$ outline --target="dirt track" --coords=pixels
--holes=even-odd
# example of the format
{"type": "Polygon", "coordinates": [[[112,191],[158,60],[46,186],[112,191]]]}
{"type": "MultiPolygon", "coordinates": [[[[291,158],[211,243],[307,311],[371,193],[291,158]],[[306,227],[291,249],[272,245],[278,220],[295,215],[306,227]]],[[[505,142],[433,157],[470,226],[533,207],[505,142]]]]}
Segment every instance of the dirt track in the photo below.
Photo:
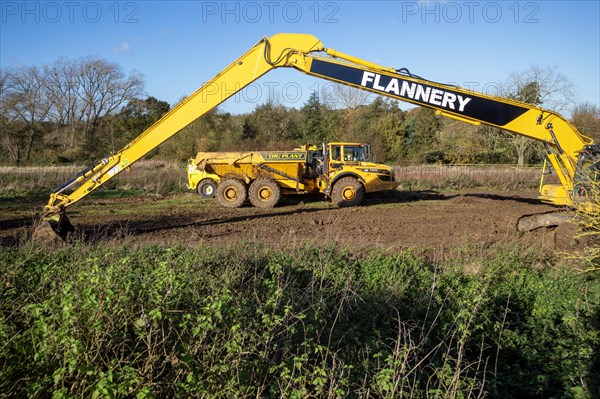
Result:
{"type": "MultiPolygon", "coordinates": [[[[216,201],[198,199],[194,194],[184,194],[171,197],[157,197],[149,196],[109,199],[87,199],[69,209],[70,220],[78,227],[78,234],[91,241],[123,239],[137,243],[178,243],[184,245],[200,245],[206,243],[224,248],[245,241],[259,241],[270,247],[278,248],[295,247],[311,243],[317,245],[335,241],[338,245],[354,249],[361,249],[376,246],[391,250],[410,247],[426,249],[446,249],[464,246],[483,248],[494,243],[518,240],[553,251],[572,247],[572,226],[553,229],[544,228],[519,236],[515,228],[518,218],[523,215],[550,211],[557,208],[537,202],[535,192],[493,192],[481,190],[472,190],[468,192],[396,192],[368,198],[362,207],[338,209],[328,202],[303,196],[291,197],[274,209],[264,210],[247,206],[239,209],[227,209],[219,207],[216,201]]],[[[0,237],[3,245],[17,245],[25,240],[31,228],[33,204],[24,204],[22,208],[12,208],[10,214],[3,208],[0,218],[0,237]]]]}

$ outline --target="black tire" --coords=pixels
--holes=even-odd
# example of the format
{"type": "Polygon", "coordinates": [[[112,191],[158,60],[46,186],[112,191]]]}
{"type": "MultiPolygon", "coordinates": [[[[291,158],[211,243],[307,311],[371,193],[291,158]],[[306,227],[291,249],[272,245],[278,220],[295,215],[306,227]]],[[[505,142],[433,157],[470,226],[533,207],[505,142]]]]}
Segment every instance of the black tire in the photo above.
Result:
{"type": "Polygon", "coordinates": [[[197,185],[196,190],[200,197],[208,199],[209,198],[214,198],[216,194],[217,188],[217,183],[213,179],[207,178],[200,181],[197,185]]]}
{"type": "Polygon", "coordinates": [[[342,207],[357,206],[361,204],[364,198],[365,192],[364,187],[360,181],[353,177],[344,177],[337,181],[334,185],[331,196],[333,202],[342,207]]]}
{"type": "Polygon", "coordinates": [[[221,181],[217,188],[217,198],[219,202],[222,206],[231,208],[235,208],[239,207],[243,205],[247,198],[247,190],[245,184],[241,181],[237,179],[226,179],[221,181]]]}
{"type": "Polygon", "coordinates": [[[249,192],[249,198],[252,205],[258,208],[272,208],[276,206],[281,197],[281,190],[278,184],[274,180],[262,178],[256,180],[250,185],[249,192]]]}

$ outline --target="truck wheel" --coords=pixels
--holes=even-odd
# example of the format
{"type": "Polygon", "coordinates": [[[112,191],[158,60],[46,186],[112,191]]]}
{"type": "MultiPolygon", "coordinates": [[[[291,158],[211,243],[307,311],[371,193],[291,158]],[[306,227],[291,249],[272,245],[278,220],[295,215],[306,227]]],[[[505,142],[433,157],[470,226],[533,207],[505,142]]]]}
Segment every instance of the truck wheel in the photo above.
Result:
{"type": "Polygon", "coordinates": [[[198,194],[203,198],[214,198],[217,190],[217,184],[213,179],[207,178],[200,181],[197,185],[196,189],[198,194]]]}
{"type": "Polygon", "coordinates": [[[281,190],[278,184],[274,181],[270,179],[256,179],[251,185],[249,189],[249,197],[251,204],[258,208],[272,208],[276,206],[280,199],[281,195],[281,190]]]}
{"type": "Polygon", "coordinates": [[[220,204],[225,207],[234,208],[240,207],[246,201],[247,197],[247,190],[245,185],[242,181],[235,179],[226,179],[221,181],[217,188],[217,198],[220,204]]]}
{"type": "Polygon", "coordinates": [[[341,207],[356,206],[361,204],[364,198],[365,193],[364,188],[360,181],[353,177],[344,177],[337,181],[334,186],[331,195],[332,201],[341,207]]]}

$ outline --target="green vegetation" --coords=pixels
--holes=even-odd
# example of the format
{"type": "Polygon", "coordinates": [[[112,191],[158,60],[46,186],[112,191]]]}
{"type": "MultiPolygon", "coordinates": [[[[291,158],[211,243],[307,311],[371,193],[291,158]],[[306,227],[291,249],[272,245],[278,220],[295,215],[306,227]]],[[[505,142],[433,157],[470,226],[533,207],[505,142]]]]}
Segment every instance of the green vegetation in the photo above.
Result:
{"type": "MultiPolygon", "coordinates": [[[[516,245],[487,248],[484,254],[458,250],[434,260],[408,251],[391,254],[376,250],[358,254],[337,249],[334,244],[278,253],[249,243],[230,250],[105,243],[91,245],[80,242],[52,251],[22,240],[23,245],[0,250],[0,397],[65,398],[238,397],[531,398],[600,398],[600,286],[598,245],[576,255],[586,274],[516,245]]],[[[124,196],[185,192],[184,161],[199,150],[288,149],[300,143],[326,141],[370,141],[378,161],[400,164],[433,163],[437,166],[396,167],[403,189],[484,187],[514,189],[537,187],[539,170],[498,167],[458,168],[441,164],[537,163],[543,156],[537,144],[496,130],[444,119],[427,109],[401,110],[396,102],[336,92],[341,105],[325,102],[315,92],[300,109],[288,108],[271,99],[246,115],[231,115],[215,109],[198,119],[139,163],[90,195],[98,201],[87,208],[87,216],[100,217],[106,212],[148,215],[169,208],[199,206],[186,195],[123,210],[104,207],[101,200],[124,196]]],[[[138,74],[125,75],[118,65],[94,58],[58,61],[51,67],[25,67],[0,71],[0,82],[6,94],[0,102],[0,163],[40,165],[95,160],[120,149],[169,110],[169,104],[152,97],[141,99],[143,83],[138,74]],[[82,87],[70,85],[73,94],[58,90],[74,76],[92,88],[104,81],[87,73],[94,70],[109,78],[110,87],[97,92],[120,93],[107,107],[95,107],[96,97],[85,98],[82,87]],[[78,93],[86,100],[72,106],[64,101],[78,93]],[[34,82],[28,90],[19,89],[24,81],[34,82]]],[[[32,219],[23,203],[37,209],[53,189],[73,177],[85,167],[0,167],[0,205],[11,227],[32,219]]],[[[533,69],[534,76],[512,79],[526,85],[510,87],[507,96],[545,105],[554,88],[540,85],[555,73],[533,69]]],[[[585,133],[600,138],[599,110],[595,104],[580,104],[571,119],[585,133]]],[[[579,208],[580,237],[598,238],[598,208],[579,208]]]]}
{"type": "MultiPolygon", "coordinates": [[[[163,195],[187,191],[186,182],[185,165],[181,163],[152,160],[143,160],[133,165],[129,170],[122,173],[102,186],[99,190],[91,194],[91,198],[112,198],[139,195],[143,193],[163,195]]],[[[10,197],[25,196],[34,198],[39,201],[46,200],[50,192],[64,183],[74,178],[85,167],[81,166],[46,166],[44,167],[0,167],[0,195],[10,197]]]]}
{"type": "MultiPolygon", "coordinates": [[[[247,114],[233,115],[215,109],[203,115],[161,146],[150,151],[146,158],[185,161],[199,151],[264,150],[285,150],[301,144],[317,144],[323,141],[355,141],[371,143],[377,161],[398,164],[447,163],[457,164],[472,163],[537,164],[545,157],[545,151],[541,143],[490,127],[473,125],[439,116],[432,110],[423,108],[401,109],[397,101],[369,96],[366,92],[335,84],[326,84],[321,92],[313,91],[307,101],[298,108],[291,108],[279,101],[278,93],[272,93],[247,114]]],[[[0,163],[22,165],[60,164],[98,160],[121,149],[170,110],[172,105],[151,96],[142,99],[143,77],[137,73],[126,74],[120,66],[102,59],[91,57],[76,60],[60,59],[52,65],[9,68],[0,70],[0,148],[0,163]]],[[[554,67],[545,68],[533,65],[524,71],[512,73],[498,88],[500,95],[538,105],[557,111],[573,108],[571,121],[583,133],[598,140],[600,136],[600,114],[597,104],[574,103],[572,83],[554,67]]]]}
{"type": "Polygon", "coordinates": [[[351,254],[327,246],[282,253],[248,245],[227,251],[204,248],[103,246],[78,245],[53,251],[27,246],[2,250],[0,254],[0,392],[11,397],[317,397],[460,398],[473,397],[526,398],[553,397],[590,398],[599,396],[600,282],[596,274],[580,274],[571,269],[551,265],[542,255],[524,251],[518,246],[494,247],[483,254],[460,252],[460,261],[432,261],[408,252],[351,254]]]}
{"type": "MultiPolygon", "coordinates": [[[[402,190],[425,189],[455,189],[478,188],[501,189],[537,189],[541,172],[539,167],[525,167],[521,168],[509,165],[417,165],[413,166],[395,166],[395,176],[402,190]]],[[[125,171],[91,194],[90,198],[115,198],[137,196],[143,194],[169,195],[187,192],[185,166],[181,163],[152,160],[143,160],[133,165],[129,171],[125,171]]],[[[52,190],[75,176],[84,167],[80,166],[65,167],[59,166],[47,166],[43,167],[0,167],[0,207],[20,206],[15,203],[15,198],[28,202],[44,202],[52,190]]]]}
{"type": "MultiPolygon", "coordinates": [[[[485,188],[509,190],[527,190],[538,189],[542,167],[521,167],[508,165],[437,165],[394,166],[396,179],[403,190],[424,189],[454,189],[485,188]]],[[[556,176],[546,176],[546,182],[554,182],[556,176]]]]}
{"type": "Polygon", "coordinates": [[[584,176],[582,188],[585,187],[583,194],[585,194],[587,202],[582,202],[577,205],[575,212],[575,221],[578,226],[577,239],[582,240],[588,244],[583,250],[570,256],[579,261],[581,270],[585,272],[596,272],[600,271],[600,170],[594,169],[590,175],[584,176]]]}

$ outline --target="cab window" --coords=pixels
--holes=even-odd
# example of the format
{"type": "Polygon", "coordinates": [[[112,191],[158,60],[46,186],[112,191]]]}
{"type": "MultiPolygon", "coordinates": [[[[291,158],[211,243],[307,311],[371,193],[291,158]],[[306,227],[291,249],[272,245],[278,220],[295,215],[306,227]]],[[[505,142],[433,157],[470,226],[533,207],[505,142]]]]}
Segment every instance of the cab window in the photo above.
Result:
{"type": "Polygon", "coordinates": [[[365,154],[362,147],[358,146],[345,146],[344,149],[344,159],[345,161],[356,162],[362,162],[366,160],[365,154]]]}
{"type": "Polygon", "coordinates": [[[335,161],[337,160],[341,160],[341,146],[331,146],[331,160],[335,161]]]}

